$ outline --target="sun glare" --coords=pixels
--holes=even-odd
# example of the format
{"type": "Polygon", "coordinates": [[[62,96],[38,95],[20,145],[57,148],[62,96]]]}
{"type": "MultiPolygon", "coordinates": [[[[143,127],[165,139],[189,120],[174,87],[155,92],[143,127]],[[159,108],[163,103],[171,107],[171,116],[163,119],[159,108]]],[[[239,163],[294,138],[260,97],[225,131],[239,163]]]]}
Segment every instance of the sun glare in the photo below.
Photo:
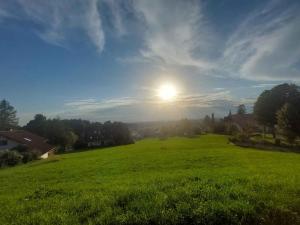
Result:
{"type": "Polygon", "coordinates": [[[174,85],[170,84],[165,84],[161,86],[160,87],[158,90],[158,95],[161,100],[166,101],[171,101],[175,100],[175,99],[177,95],[177,91],[174,85]]]}

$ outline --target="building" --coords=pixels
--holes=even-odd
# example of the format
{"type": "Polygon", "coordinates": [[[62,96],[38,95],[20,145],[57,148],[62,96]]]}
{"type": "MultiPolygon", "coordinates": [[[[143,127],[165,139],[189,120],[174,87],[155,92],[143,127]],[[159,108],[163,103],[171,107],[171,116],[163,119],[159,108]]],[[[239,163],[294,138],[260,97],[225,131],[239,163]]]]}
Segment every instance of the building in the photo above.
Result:
{"type": "Polygon", "coordinates": [[[224,118],[224,121],[230,124],[234,125],[241,131],[252,131],[252,132],[256,131],[260,129],[260,127],[256,120],[255,119],[253,114],[237,114],[231,115],[231,113],[230,112],[228,116],[224,118]]]}
{"type": "Polygon", "coordinates": [[[54,152],[55,148],[47,143],[47,140],[44,138],[26,131],[22,130],[15,130],[11,131],[0,131],[0,150],[10,150],[16,147],[20,146],[24,146],[29,151],[37,153],[41,159],[49,158],[47,157],[54,152]]]}

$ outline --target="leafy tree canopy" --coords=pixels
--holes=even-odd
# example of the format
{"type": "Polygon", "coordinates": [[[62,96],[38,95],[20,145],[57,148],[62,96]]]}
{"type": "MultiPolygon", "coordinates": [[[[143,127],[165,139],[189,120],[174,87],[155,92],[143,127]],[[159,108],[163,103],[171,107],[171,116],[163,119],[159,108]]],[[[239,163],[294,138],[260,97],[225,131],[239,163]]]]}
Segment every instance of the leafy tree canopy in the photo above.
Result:
{"type": "Polygon", "coordinates": [[[290,143],[293,143],[297,136],[299,136],[300,132],[300,109],[290,103],[285,103],[284,105],[277,113],[278,127],[280,131],[287,139],[290,143]]]}
{"type": "Polygon", "coordinates": [[[270,90],[265,90],[258,98],[254,106],[254,114],[257,120],[262,124],[270,127],[274,127],[277,122],[277,117],[276,115],[277,111],[281,109],[285,103],[289,103],[296,106],[296,107],[300,107],[300,96],[299,87],[294,84],[289,84],[285,83],[285,84],[278,85],[270,90]]]}

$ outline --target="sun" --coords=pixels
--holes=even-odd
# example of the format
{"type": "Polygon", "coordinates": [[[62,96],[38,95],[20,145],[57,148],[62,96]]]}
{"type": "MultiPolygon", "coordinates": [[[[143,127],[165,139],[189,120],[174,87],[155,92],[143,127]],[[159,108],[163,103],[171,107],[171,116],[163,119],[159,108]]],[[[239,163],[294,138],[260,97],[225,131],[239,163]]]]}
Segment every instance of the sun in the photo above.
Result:
{"type": "Polygon", "coordinates": [[[177,91],[175,86],[169,83],[168,83],[161,85],[158,90],[158,95],[161,100],[166,101],[171,101],[175,100],[177,95],[177,91]]]}

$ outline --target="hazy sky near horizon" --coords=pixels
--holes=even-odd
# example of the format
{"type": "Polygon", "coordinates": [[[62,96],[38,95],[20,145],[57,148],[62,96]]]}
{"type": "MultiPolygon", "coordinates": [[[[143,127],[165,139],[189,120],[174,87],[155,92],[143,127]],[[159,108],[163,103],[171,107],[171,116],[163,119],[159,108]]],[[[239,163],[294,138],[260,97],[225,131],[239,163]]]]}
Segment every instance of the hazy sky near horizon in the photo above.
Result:
{"type": "Polygon", "coordinates": [[[139,121],[170,120],[184,117],[197,118],[213,112],[218,116],[224,115],[241,103],[246,104],[250,110],[258,94],[274,85],[285,82],[299,83],[300,75],[300,1],[292,0],[138,0],[0,0],[0,99],[5,98],[17,109],[21,124],[24,124],[37,113],[42,113],[49,117],[74,118],[90,119],[94,121],[119,120],[128,122],[139,121]],[[165,82],[172,83],[177,87],[179,94],[176,102],[162,103],[156,96],[156,89],[165,82]]]}

